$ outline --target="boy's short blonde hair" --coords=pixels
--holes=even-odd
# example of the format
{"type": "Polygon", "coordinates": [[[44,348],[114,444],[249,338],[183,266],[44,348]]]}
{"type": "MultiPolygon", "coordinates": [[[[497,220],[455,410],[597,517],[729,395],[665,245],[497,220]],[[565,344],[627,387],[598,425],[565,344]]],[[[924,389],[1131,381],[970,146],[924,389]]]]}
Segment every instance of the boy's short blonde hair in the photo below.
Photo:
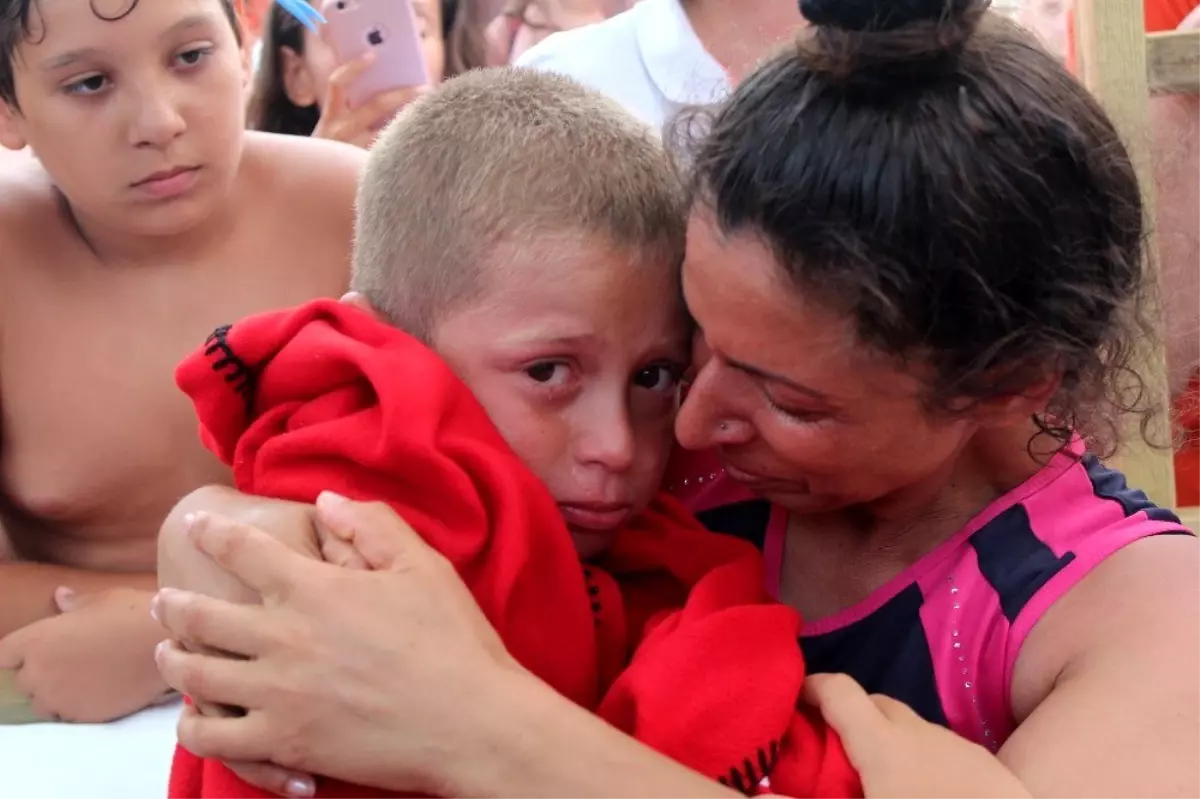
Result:
{"type": "Polygon", "coordinates": [[[393,323],[428,342],[442,314],[478,295],[492,252],[502,245],[577,232],[665,268],[678,268],[683,258],[686,226],[686,200],[680,179],[658,136],[609,99],[565,77],[519,68],[498,68],[468,72],[449,81],[413,103],[390,124],[371,151],[359,191],[351,286],[393,323]]]}

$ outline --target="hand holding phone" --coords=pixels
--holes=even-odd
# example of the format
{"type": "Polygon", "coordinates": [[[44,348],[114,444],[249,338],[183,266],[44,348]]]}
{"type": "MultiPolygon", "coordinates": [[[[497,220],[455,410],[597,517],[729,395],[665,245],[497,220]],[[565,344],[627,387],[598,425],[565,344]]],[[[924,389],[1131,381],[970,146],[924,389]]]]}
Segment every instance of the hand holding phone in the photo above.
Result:
{"type": "Polygon", "coordinates": [[[337,68],[330,77],[320,119],[312,134],[313,137],[344,142],[368,149],[383,128],[401,110],[420,95],[428,87],[408,87],[389,90],[376,94],[360,105],[352,107],[347,101],[347,91],[375,62],[374,53],[368,53],[337,68]]]}
{"type": "Polygon", "coordinates": [[[351,109],[360,107],[382,92],[427,85],[429,80],[420,33],[412,0],[325,0],[321,9],[326,21],[321,35],[331,46],[343,67],[354,61],[364,65],[344,87],[345,101],[351,109]],[[360,60],[369,53],[373,55],[368,63],[360,60]]]}

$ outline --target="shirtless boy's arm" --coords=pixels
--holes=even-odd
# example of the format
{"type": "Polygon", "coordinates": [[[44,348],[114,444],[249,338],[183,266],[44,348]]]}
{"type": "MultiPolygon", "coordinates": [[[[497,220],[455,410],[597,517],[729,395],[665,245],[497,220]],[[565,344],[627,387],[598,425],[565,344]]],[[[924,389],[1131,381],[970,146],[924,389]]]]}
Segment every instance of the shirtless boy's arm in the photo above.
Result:
{"type": "Polygon", "coordinates": [[[0,639],[37,621],[57,615],[59,611],[55,601],[55,591],[60,587],[67,587],[77,595],[87,596],[118,588],[134,589],[144,593],[147,603],[157,584],[154,574],[111,573],[87,571],[49,564],[9,561],[0,563],[0,639]]]}

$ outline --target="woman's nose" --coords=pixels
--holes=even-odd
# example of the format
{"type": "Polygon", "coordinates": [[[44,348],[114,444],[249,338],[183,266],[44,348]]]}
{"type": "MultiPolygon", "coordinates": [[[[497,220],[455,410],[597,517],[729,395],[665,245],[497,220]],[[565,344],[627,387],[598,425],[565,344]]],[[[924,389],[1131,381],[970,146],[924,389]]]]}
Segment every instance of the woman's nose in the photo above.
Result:
{"type": "Polygon", "coordinates": [[[753,437],[753,427],[735,409],[735,404],[729,401],[727,395],[733,389],[723,377],[720,364],[714,359],[708,358],[699,363],[694,379],[685,396],[676,419],[675,429],[678,442],[686,449],[697,450],[707,449],[718,446],[746,443],[753,437]]]}

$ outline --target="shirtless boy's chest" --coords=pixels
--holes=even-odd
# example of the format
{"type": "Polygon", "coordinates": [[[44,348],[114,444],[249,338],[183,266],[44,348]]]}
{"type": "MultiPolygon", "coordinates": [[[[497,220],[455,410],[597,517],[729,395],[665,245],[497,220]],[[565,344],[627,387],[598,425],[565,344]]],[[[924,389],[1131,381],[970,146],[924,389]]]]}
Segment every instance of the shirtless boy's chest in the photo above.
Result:
{"type": "Polygon", "coordinates": [[[200,485],[227,481],[227,470],[200,446],[191,404],[174,385],[174,370],[180,360],[200,345],[213,329],[246,315],[341,292],[346,282],[345,260],[331,247],[326,268],[296,263],[278,250],[266,258],[243,258],[236,262],[105,271],[105,267],[38,274],[28,264],[16,291],[6,295],[0,342],[0,412],[3,418],[0,475],[6,505],[5,526],[22,556],[94,569],[142,568],[146,557],[153,566],[153,540],[161,520],[179,498],[200,485]]]}

